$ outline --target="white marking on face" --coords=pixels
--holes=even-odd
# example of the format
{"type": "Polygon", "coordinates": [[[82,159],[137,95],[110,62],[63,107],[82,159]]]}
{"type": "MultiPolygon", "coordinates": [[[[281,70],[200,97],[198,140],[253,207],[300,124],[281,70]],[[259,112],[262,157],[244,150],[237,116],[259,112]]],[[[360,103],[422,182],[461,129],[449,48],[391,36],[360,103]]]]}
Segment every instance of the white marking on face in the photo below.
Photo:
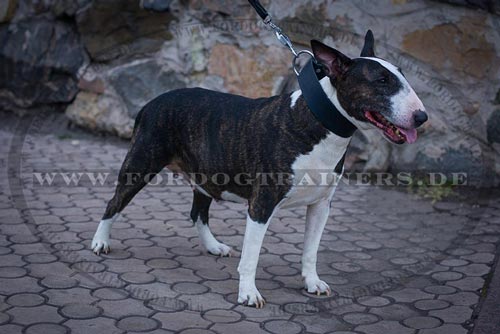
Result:
{"type": "Polygon", "coordinates": [[[248,202],[247,200],[235,194],[228,191],[223,191],[221,194],[221,198],[224,200],[237,203],[242,203],[244,204],[248,202]]]}
{"type": "Polygon", "coordinates": [[[295,105],[298,99],[302,94],[302,91],[300,90],[296,90],[298,91],[294,91],[291,95],[291,104],[290,106],[292,109],[295,105]]]}
{"type": "Polygon", "coordinates": [[[425,108],[413,89],[407,80],[398,69],[396,66],[382,59],[371,57],[363,57],[361,58],[373,60],[377,62],[383,66],[398,78],[402,85],[403,86],[398,93],[391,97],[391,108],[392,110],[391,115],[385,115],[388,119],[396,125],[407,129],[414,128],[414,112],[418,110],[425,111],[425,108]]]}

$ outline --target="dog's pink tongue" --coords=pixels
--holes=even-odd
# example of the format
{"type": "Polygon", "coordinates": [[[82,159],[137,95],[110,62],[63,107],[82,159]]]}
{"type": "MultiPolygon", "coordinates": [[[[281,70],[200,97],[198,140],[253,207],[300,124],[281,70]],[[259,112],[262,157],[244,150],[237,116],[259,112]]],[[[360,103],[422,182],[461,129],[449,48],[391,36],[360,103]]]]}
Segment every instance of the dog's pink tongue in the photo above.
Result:
{"type": "Polygon", "coordinates": [[[415,129],[408,129],[410,130],[402,129],[400,127],[399,131],[404,134],[408,143],[410,144],[414,143],[417,139],[417,130],[415,129]]]}

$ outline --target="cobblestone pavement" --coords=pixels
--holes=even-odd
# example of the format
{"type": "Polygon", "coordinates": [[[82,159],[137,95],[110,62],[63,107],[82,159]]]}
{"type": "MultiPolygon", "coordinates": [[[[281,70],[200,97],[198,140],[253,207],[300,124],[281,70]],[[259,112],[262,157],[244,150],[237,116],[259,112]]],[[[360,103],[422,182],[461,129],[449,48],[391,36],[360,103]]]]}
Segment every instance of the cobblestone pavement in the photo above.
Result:
{"type": "Polygon", "coordinates": [[[134,199],[114,226],[111,237],[112,253],[96,257],[89,249],[90,240],[113,190],[113,186],[66,186],[62,181],[53,186],[38,186],[33,176],[36,171],[88,171],[117,169],[124,157],[127,143],[78,133],[72,137],[40,132],[28,127],[26,139],[11,140],[14,125],[6,122],[0,129],[1,172],[0,177],[0,333],[166,333],[271,333],[460,334],[468,332],[486,279],[494,261],[500,233],[500,203],[479,194],[475,205],[457,202],[431,203],[399,190],[361,186],[340,185],[332,204],[333,210],[319,249],[318,272],[335,293],[332,297],[308,295],[302,288],[300,265],[305,209],[281,210],[272,222],[265,240],[257,274],[257,285],[268,303],[262,311],[237,305],[238,276],[237,267],[243,238],[245,205],[218,202],[212,206],[210,226],[221,241],[233,247],[236,255],[228,259],[207,255],[200,246],[196,231],[189,219],[192,192],[185,186],[149,186],[134,199]],[[22,171],[22,181],[13,177],[18,170],[22,171]]]}

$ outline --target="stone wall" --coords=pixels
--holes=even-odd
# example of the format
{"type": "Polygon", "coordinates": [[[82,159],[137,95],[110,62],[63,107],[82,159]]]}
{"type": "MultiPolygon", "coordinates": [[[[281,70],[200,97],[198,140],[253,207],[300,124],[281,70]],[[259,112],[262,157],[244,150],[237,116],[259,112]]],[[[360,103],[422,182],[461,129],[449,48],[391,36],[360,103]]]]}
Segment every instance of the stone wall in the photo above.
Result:
{"type": "MultiPolygon", "coordinates": [[[[198,86],[255,97],[289,92],[298,86],[290,68],[291,56],[264,27],[247,1],[168,0],[109,0],[103,1],[7,0],[0,7],[0,39],[2,43],[0,54],[0,105],[3,109],[16,110],[37,109],[41,106],[64,108],[69,119],[85,128],[112,133],[126,138],[130,137],[134,116],[147,101],[161,93],[176,88],[198,86]]],[[[320,39],[353,57],[359,54],[364,34],[369,27],[375,33],[377,55],[399,65],[429,110],[430,121],[422,131],[417,145],[392,146],[375,133],[358,133],[354,139],[349,161],[353,169],[366,170],[467,172],[473,184],[489,186],[500,183],[500,8],[495,0],[448,0],[444,1],[402,0],[302,0],[261,1],[299,49],[308,47],[310,38],[320,39]]]]}

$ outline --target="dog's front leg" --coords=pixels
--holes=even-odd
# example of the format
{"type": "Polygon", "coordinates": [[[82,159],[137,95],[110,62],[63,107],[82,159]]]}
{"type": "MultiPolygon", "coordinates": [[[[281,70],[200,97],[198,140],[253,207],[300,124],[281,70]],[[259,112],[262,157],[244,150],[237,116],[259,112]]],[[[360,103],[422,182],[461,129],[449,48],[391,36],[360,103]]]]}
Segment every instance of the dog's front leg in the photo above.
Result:
{"type": "Polygon", "coordinates": [[[261,246],[270,221],[270,217],[264,224],[254,220],[248,214],[247,219],[242,251],[241,258],[239,263],[238,270],[240,276],[239,287],[238,302],[248,306],[255,305],[256,308],[260,308],[264,306],[265,301],[257,289],[255,283],[255,277],[261,246]]]}
{"type": "Polygon", "coordinates": [[[306,219],[306,224],[304,240],[304,246],[302,258],[302,276],[305,281],[305,288],[310,293],[315,293],[319,295],[323,293],[330,295],[331,291],[327,283],[319,279],[316,269],[317,258],[317,254],[322,234],[329,215],[330,205],[330,199],[326,200],[307,206],[306,219]]]}

